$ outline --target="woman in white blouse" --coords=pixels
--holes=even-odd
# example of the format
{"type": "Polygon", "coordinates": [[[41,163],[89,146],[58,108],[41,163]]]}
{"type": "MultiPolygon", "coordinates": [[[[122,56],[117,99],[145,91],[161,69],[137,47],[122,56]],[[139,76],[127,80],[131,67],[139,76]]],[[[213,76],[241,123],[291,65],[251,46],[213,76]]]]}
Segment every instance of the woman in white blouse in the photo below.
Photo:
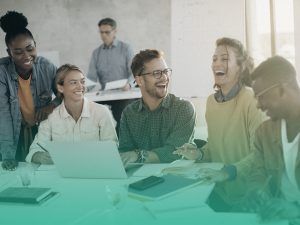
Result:
{"type": "Polygon", "coordinates": [[[38,132],[30,148],[29,153],[26,158],[26,162],[32,162],[42,164],[54,164],[48,152],[45,152],[37,143],[45,141],[63,141],[78,142],[82,140],[86,141],[105,140],[112,140],[117,142],[117,136],[115,130],[115,122],[110,111],[106,106],[92,102],[84,97],[85,87],[85,77],[80,69],[77,66],[66,64],[58,68],[55,82],[58,92],[63,98],[63,102],[49,115],[48,119],[44,121],[40,124],[38,132]]]}

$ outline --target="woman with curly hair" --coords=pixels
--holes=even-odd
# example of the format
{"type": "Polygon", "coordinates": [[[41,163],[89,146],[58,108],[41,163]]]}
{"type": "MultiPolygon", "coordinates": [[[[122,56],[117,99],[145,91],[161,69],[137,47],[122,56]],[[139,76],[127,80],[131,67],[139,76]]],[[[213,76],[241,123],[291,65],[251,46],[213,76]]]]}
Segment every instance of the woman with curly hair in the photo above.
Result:
{"type": "Polygon", "coordinates": [[[37,127],[38,123],[46,118],[61,101],[58,98],[52,101],[52,95],[55,88],[54,83],[56,71],[56,67],[51,62],[44,58],[37,56],[36,43],[31,32],[26,28],[28,24],[27,18],[23,14],[13,11],[8,11],[5,15],[0,18],[1,28],[6,33],[5,40],[8,56],[0,59],[0,115],[0,151],[2,159],[2,168],[12,170],[17,167],[18,161],[23,161],[28,152],[29,147],[37,131],[37,127]]]}

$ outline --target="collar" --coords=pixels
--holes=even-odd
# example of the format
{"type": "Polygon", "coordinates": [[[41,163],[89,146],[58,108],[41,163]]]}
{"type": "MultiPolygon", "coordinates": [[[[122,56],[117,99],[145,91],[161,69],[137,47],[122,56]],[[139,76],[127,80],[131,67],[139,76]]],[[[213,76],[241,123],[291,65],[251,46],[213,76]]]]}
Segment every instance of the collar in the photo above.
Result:
{"type": "Polygon", "coordinates": [[[114,47],[118,47],[117,46],[119,42],[115,37],[111,45],[107,46],[108,45],[103,44],[103,49],[109,49],[114,47]]]}
{"type": "MultiPolygon", "coordinates": [[[[83,107],[82,112],[80,117],[86,117],[86,118],[90,117],[89,103],[88,99],[84,97],[83,102],[83,107]]],[[[61,115],[63,119],[65,119],[69,117],[71,117],[71,116],[67,111],[65,107],[64,100],[63,100],[61,104],[59,109],[60,113],[60,115],[61,115]]]]}
{"type": "MultiPolygon", "coordinates": [[[[159,106],[153,111],[155,111],[161,108],[170,108],[171,104],[171,98],[170,94],[167,94],[163,99],[159,106]]],[[[149,108],[148,107],[144,102],[142,98],[141,97],[139,101],[138,110],[139,112],[143,110],[144,109],[148,111],[149,111],[149,108]]]]}
{"type": "Polygon", "coordinates": [[[222,89],[217,90],[214,96],[215,96],[216,101],[219,102],[224,102],[228,101],[232,99],[236,96],[237,96],[237,95],[242,87],[242,86],[240,82],[239,82],[235,84],[228,93],[227,95],[223,95],[222,91],[220,90],[222,89]]]}

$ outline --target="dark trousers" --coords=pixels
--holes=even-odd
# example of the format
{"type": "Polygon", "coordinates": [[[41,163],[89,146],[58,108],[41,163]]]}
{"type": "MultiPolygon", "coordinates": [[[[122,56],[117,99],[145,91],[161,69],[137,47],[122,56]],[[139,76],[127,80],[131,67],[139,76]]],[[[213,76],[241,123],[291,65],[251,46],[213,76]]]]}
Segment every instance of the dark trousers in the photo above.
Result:
{"type": "Polygon", "coordinates": [[[15,159],[18,161],[25,161],[25,159],[29,151],[30,145],[31,145],[38,130],[38,126],[29,127],[25,125],[21,125],[21,128],[19,140],[16,153],[15,159]]]}
{"type": "Polygon", "coordinates": [[[122,113],[125,107],[129,104],[136,100],[137,99],[125,99],[123,100],[119,100],[107,101],[103,101],[97,102],[97,103],[110,106],[110,108],[112,112],[113,116],[117,123],[116,128],[116,132],[119,137],[119,135],[120,121],[122,113]]]}

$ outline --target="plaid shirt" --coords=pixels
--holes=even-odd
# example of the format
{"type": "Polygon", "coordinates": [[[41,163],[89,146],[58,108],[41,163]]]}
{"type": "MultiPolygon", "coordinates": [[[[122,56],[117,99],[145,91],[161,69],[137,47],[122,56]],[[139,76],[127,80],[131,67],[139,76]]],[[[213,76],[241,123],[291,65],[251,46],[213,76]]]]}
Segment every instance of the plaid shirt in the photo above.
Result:
{"type": "Polygon", "coordinates": [[[123,112],[120,125],[119,148],[120,152],[131,151],[137,149],[142,149],[155,152],[158,156],[161,162],[171,162],[179,157],[176,155],[172,154],[176,147],[180,147],[185,143],[190,142],[193,138],[195,123],[195,110],[193,105],[188,101],[179,98],[169,93],[163,100],[159,107],[153,111],[150,111],[147,106],[143,103],[142,99],[140,99],[127,106],[123,112]]]}

